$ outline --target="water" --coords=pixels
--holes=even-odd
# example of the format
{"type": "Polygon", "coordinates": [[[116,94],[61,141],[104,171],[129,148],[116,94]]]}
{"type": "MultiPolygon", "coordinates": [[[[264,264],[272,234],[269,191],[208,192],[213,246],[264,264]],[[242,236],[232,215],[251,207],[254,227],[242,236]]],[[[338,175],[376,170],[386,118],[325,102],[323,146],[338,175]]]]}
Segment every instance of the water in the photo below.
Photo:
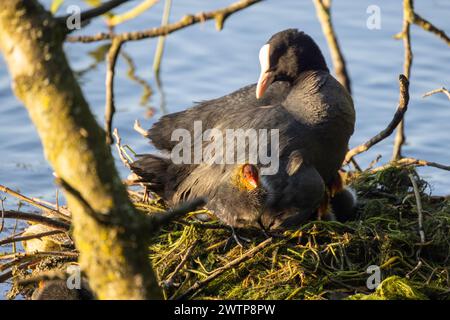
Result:
{"type": "MultiPolygon", "coordinates": [[[[329,53],[311,1],[287,0],[273,0],[262,2],[229,18],[220,34],[214,28],[214,21],[196,25],[172,34],[167,39],[161,74],[168,112],[175,112],[191,106],[193,102],[218,97],[257,80],[259,69],[257,58],[259,49],[273,33],[291,27],[302,29],[313,37],[322,49],[330,65],[329,53]]],[[[351,140],[351,147],[364,142],[386,126],[396,109],[398,98],[398,74],[402,72],[403,54],[402,42],[391,37],[401,30],[401,1],[382,0],[340,0],[333,3],[333,17],[335,26],[348,66],[353,86],[353,92],[357,113],[356,131],[351,140]],[[381,10],[381,30],[369,30],[366,26],[368,5],[378,5],[381,10]]],[[[411,99],[406,119],[407,144],[403,154],[450,165],[450,104],[446,96],[440,94],[424,99],[422,93],[443,86],[450,87],[450,49],[442,40],[412,25],[412,44],[414,55],[411,83],[411,99]]],[[[40,141],[25,109],[11,92],[9,76],[4,62],[0,57],[0,149],[2,153],[0,164],[0,183],[29,195],[54,201],[55,189],[51,170],[44,157],[40,141]]],[[[113,126],[118,128],[123,141],[139,153],[149,152],[153,148],[131,128],[135,119],[140,119],[143,127],[147,128],[161,116],[160,104],[161,100],[151,68],[157,39],[126,43],[124,50],[137,67],[136,74],[150,84],[154,92],[146,106],[139,105],[144,88],[127,77],[128,64],[123,57],[119,57],[116,73],[116,112],[113,126]],[[147,119],[150,107],[154,109],[154,116],[147,119]]],[[[89,69],[79,77],[84,93],[99,122],[103,122],[105,66],[103,62],[90,69],[95,61],[92,52],[101,52],[102,43],[88,44],[65,44],[66,51],[73,69],[79,71],[89,69]]],[[[450,0],[416,1],[416,11],[450,34],[450,0]]],[[[176,21],[185,14],[218,8],[233,2],[224,0],[208,1],[174,1],[171,21],[176,21]]],[[[163,0],[142,16],[117,28],[118,32],[144,29],[159,25],[163,6],[163,0]]],[[[419,171],[432,185],[433,194],[450,194],[450,172],[425,167],[419,171]]],[[[380,153],[384,162],[390,158],[393,138],[389,138],[356,159],[365,167],[380,153]]],[[[103,20],[97,19],[77,34],[92,34],[106,30],[103,20]]],[[[9,196],[4,206],[15,209],[17,202],[9,196]]],[[[124,178],[128,172],[117,159],[117,165],[124,178]]],[[[66,5],[77,4],[84,6],[82,1],[66,0],[66,5]]],[[[7,225],[7,231],[2,233],[1,238],[11,231],[12,225],[7,225]]],[[[8,287],[0,285],[0,298],[8,287]]],[[[133,2],[122,7],[131,7],[133,2]]]]}

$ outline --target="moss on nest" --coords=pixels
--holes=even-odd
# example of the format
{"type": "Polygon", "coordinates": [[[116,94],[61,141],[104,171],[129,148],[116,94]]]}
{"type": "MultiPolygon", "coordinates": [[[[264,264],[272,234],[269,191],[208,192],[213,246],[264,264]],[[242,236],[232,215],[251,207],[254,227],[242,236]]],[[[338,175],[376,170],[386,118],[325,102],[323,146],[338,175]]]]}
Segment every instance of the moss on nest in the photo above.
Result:
{"type": "MultiPolygon", "coordinates": [[[[208,214],[204,210],[191,213],[184,218],[172,223],[152,239],[149,255],[166,298],[221,299],[450,299],[450,236],[450,198],[430,196],[426,183],[418,178],[418,186],[423,209],[423,228],[426,242],[422,244],[419,234],[416,200],[408,174],[417,175],[414,171],[392,167],[375,173],[365,172],[348,178],[350,185],[357,191],[359,199],[358,219],[347,223],[320,221],[311,221],[297,230],[273,236],[272,240],[267,240],[267,236],[258,232],[240,231],[240,235],[250,239],[241,247],[229,240],[232,234],[230,229],[216,221],[202,222],[198,220],[199,215],[208,214]],[[366,283],[371,274],[367,273],[368,266],[380,266],[382,283],[374,290],[368,290],[366,283]]],[[[143,200],[143,193],[130,190],[130,195],[138,210],[148,214],[166,210],[159,199],[143,200]]],[[[29,290],[29,287],[13,286],[12,295],[29,290]]],[[[44,270],[59,268],[57,263],[44,270]]]]}
{"type": "Polygon", "coordinates": [[[226,266],[266,239],[264,235],[256,233],[244,234],[252,240],[241,247],[233,243],[225,249],[232,232],[217,221],[205,223],[196,222],[194,214],[161,231],[150,246],[150,256],[159,280],[163,286],[166,299],[179,297],[197,282],[203,283],[199,289],[192,290],[188,296],[197,299],[412,299],[450,299],[449,287],[450,223],[450,200],[444,197],[434,197],[427,193],[427,185],[423,180],[418,181],[423,208],[423,228],[426,239],[425,244],[421,244],[418,229],[418,216],[414,194],[408,175],[411,171],[392,167],[376,173],[366,172],[350,178],[350,184],[358,193],[360,204],[358,220],[346,223],[318,221],[313,221],[294,231],[290,231],[273,238],[272,242],[257,253],[232,268],[226,266]],[[367,268],[372,265],[380,266],[382,283],[374,293],[366,287],[368,277],[367,268]],[[201,282],[217,272],[215,279],[206,283],[201,282]]]}

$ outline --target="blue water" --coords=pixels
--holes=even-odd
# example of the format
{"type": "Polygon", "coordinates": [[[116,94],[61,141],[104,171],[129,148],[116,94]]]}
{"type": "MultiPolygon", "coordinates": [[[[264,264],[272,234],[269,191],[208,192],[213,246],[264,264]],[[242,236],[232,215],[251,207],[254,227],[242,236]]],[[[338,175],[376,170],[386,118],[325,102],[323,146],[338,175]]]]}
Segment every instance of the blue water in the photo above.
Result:
{"type": "MultiPolygon", "coordinates": [[[[257,80],[259,69],[257,57],[259,49],[272,34],[285,28],[296,27],[310,34],[320,45],[330,65],[329,53],[311,1],[289,0],[267,0],[229,18],[223,31],[217,33],[212,22],[196,25],[172,34],[167,39],[161,74],[168,112],[175,112],[191,106],[193,102],[218,97],[257,80]]],[[[353,86],[353,93],[357,114],[356,131],[351,140],[351,146],[362,143],[385,127],[395,111],[398,99],[398,74],[402,72],[403,54],[403,42],[392,37],[401,30],[401,1],[341,0],[333,2],[333,20],[347,63],[353,86]],[[381,30],[370,30],[365,26],[368,15],[365,11],[369,5],[378,5],[381,10],[381,30]]],[[[422,93],[443,86],[450,87],[450,49],[442,40],[412,25],[412,45],[414,53],[410,92],[411,99],[406,119],[407,144],[403,154],[450,165],[450,101],[442,94],[423,99],[422,93]]],[[[25,109],[11,92],[10,81],[5,64],[0,57],[0,149],[2,153],[0,164],[0,183],[29,195],[54,201],[55,188],[51,170],[44,157],[39,139],[25,109]]],[[[157,39],[126,43],[124,50],[133,60],[137,68],[137,75],[149,82],[154,92],[146,106],[140,105],[143,87],[127,78],[127,63],[123,57],[119,57],[116,74],[116,106],[118,110],[114,119],[114,127],[118,128],[123,141],[139,153],[151,151],[151,146],[132,129],[134,120],[139,118],[146,129],[161,116],[160,105],[161,101],[152,72],[152,63],[157,39]],[[150,107],[154,109],[154,117],[146,118],[150,107]]],[[[80,77],[84,93],[99,121],[103,122],[105,65],[101,63],[80,77]]],[[[416,11],[450,34],[450,0],[416,0],[416,11]]],[[[91,53],[106,43],[65,44],[66,52],[74,70],[84,70],[95,62],[91,53]]],[[[222,7],[233,2],[221,0],[211,1],[174,1],[171,21],[177,20],[185,14],[222,7]]],[[[163,1],[138,18],[118,27],[117,32],[139,30],[160,25],[163,1]]],[[[450,194],[450,173],[429,167],[419,171],[432,184],[433,194],[450,194]]],[[[383,156],[381,163],[390,160],[393,139],[389,138],[356,159],[365,167],[379,154],[383,156]]],[[[101,18],[75,34],[93,34],[107,29],[101,18]]],[[[13,209],[18,202],[8,196],[5,206],[13,209]]],[[[67,0],[65,5],[78,4],[84,7],[84,2],[67,0]]],[[[129,172],[117,161],[123,178],[129,172]]],[[[130,8],[137,2],[133,1],[120,9],[130,8]]],[[[6,286],[0,286],[0,298],[4,293],[6,286]]],[[[50,0],[41,1],[48,5],[50,0]]]]}

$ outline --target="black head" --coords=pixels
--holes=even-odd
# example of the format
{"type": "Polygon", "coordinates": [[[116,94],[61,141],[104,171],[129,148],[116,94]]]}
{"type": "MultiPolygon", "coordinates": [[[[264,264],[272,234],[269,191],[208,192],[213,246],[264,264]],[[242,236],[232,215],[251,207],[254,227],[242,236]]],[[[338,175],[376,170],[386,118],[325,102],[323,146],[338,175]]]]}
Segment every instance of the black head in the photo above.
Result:
{"type": "Polygon", "coordinates": [[[322,53],[318,46],[311,37],[304,33],[295,29],[287,29],[272,36],[266,44],[261,48],[259,56],[261,67],[261,74],[258,83],[256,95],[259,99],[271,83],[275,81],[283,81],[294,82],[302,72],[310,70],[320,70],[329,71],[322,53]]]}

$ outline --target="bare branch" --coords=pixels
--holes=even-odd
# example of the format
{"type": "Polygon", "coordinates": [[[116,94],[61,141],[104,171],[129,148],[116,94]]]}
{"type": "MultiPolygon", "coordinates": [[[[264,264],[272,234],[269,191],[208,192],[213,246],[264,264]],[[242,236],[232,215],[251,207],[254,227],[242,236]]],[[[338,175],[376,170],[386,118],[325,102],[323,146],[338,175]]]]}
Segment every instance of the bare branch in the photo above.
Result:
{"type": "Polygon", "coordinates": [[[381,171],[393,165],[401,167],[410,167],[408,166],[421,167],[426,166],[433,167],[444,170],[449,171],[450,171],[450,167],[449,165],[445,165],[430,161],[412,158],[403,158],[399,160],[373,169],[372,168],[371,172],[376,172],[381,171]]]}
{"type": "MultiPolygon", "coordinates": [[[[425,242],[425,234],[423,228],[423,212],[421,199],[419,189],[416,181],[414,176],[412,174],[408,174],[409,178],[410,179],[413,186],[413,188],[416,200],[416,204],[418,213],[418,226],[420,239],[422,246],[425,242]]],[[[418,257],[420,254],[420,247],[417,255],[418,257]]]]}
{"type": "Polygon", "coordinates": [[[149,9],[156,4],[159,0],[143,0],[143,1],[139,3],[139,4],[127,11],[119,14],[114,15],[111,17],[107,17],[107,24],[110,28],[129,20],[130,20],[140,15],[144,12],[149,9]]]}
{"type": "Polygon", "coordinates": [[[53,228],[58,230],[67,231],[70,229],[70,225],[68,223],[40,215],[31,213],[27,213],[18,211],[11,210],[7,210],[3,212],[4,218],[24,220],[39,223],[53,228]]]}
{"type": "Polygon", "coordinates": [[[171,210],[161,213],[157,213],[150,215],[146,221],[147,222],[143,224],[143,228],[148,231],[149,230],[156,230],[171,222],[175,219],[188,213],[194,211],[199,207],[204,205],[206,203],[206,199],[202,198],[198,198],[191,201],[184,203],[177,207],[171,210]]]}
{"type": "Polygon", "coordinates": [[[105,86],[106,84],[106,92],[105,117],[105,121],[106,141],[108,145],[113,143],[111,128],[112,124],[113,116],[115,112],[114,93],[114,85],[115,67],[117,60],[118,55],[120,51],[123,41],[119,39],[113,39],[112,44],[108,52],[107,57],[107,68],[105,86]]]}
{"type": "Polygon", "coordinates": [[[23,201],[28,203],[33,206],[38,208],[46,212],[48,212],[56,216],[65,220],[66,221],[70,221],[71,217],[61,212],[54,209],[48,207],[44,205],[40,202],[30,198],[23,195],[18,192],[14,191],[7,187],[2,185],[0,185],[0,191],[1,191],[17,198],[23,201]]]}
{"type": "Polygon", "coordinates": [[[413,19],[412,23],[413,23],[419,26],[426,31],[427,31],[434,34],[444,41],[446,44],[450,46],[450,39],[443,30],[441,30],[436,27],[430,22],[420,16],[414,12],[413,13],[413,19]]]}
{"type": "Polygon", "coordinates": [[[201,290],[207,284],[221,275],[228,270],[251,258],[268,246],[268,245],[272,243],[273,238],[268,238],[255,247],[249,250],[245,253],[239,257],[233,260],[224,266],[217,269],[210,275],[206,278],[202,280],[195,283],[186,291],[175,299],[180,300],[185,299],[190,297],[201,290]]]}
{"type": "Polygon", "coordinates": [[[432,95],[438,93],[444,93],[448,98],[450,101],[450,93],[445,87],[441,87],[441,88],[436,89],[428,92],[423,95],[422,97],[424,98],[432,95]]]}
{"type": "MultiPolygon", "coordinates": [[[[162,58],[164,50],[165,40],[166,36],[160,36],[158,39],[157,47],[155,52],[153,64],[153,70],[156,77],[159,77],[162,58]]],[[[172,0],[165,0],[165,4],[161,24],[162,27],[167,25],[169,22],[172,0]]]]}
{"type": "Polygon", "coordinates": [[[186,251],[181,261],[176,267],[174,271],[170,274],[166,280],[162,281],[162,284],[167,287],[173,286],[174,284],[174,279],[176,275],[182,268],[186,263],[191,255],[198,242],[198,238],[186,251]]]}
{"type": "Polygon", "coordinates": [[[263,0],[240,0],[227,7],[213,11],[207,12],[201,12],[194,15],[187,15],[177,22],[165,26],[157,27],[142,31],[131,32],[127,32],[115,35],[110,33],[102,33],[92,36],[85,36],[67,37],[66,40],[70,42],[92,42],[117,38],[123,41],[134,41],[166,35],[198,23],[213,19],[217,22],[216,27],[220,29],[223,25],[224,21],[231,15],[250,6],[262,1],[263,0]]]}
{"type": "MultiPolygon", "coordinates": [[[[404,53],[404,60],[403,73],[409,81],[410,78],[413,55],[411,46],[410,33],[411,15],[413,15],[413,0],[403,0],[403,25],[402,32],[398,35],[403,39],[404,53]]],[[[392,160],[397,160],[402,157],[401,152],[402,147],[405,142],[404,123],[403,119],[399,122],[394,143],[392,160]]]]}
{"type": "Polygon", "coordinates": [[[119,156],[123,164],[128,168],[131,168],[130,161],[127,157],[122,147],[121,143],[121,139],[118,132],[117,128],[115,128],[113,134],[116,139],[116,147],[118,151],[119,156]]]}
{"type": "MultiPolygon", "coordinates": [[[[129,1],[130,0],[110,0],[94,8],[81,12],[80,18],[81,22],[85,22],[94,18],[102,15],[123,4],[129,1]]],[[[56,18],[58,22],[63,23],[67,22],[65,21],[71,16],[69,15],[65,15],[67,16],[58,17],[56,18]]]]}
{"type": "Polygon", "coordinates": [[[50,230],[52,231],[48,231],[40,233],[16,237],[18,236],[9,237],[2,240],[0,240],[0,245],[3,245],[11,243],[23,241],[40,238],[53,235],[64,233],[66,231],[60,230],[50,230]]]}
{"type": "Polygon", "coordinates": [[[346,66],[346,63],[340,47],[332,24],[331,17],[331,0],[314,0],[315,5],[318,18],[320,23],[330,51],[331,55],[336,76],[339,81],[347,90],[351,95],[351,85],[346,66]]]}
{"type": "Polygon", "coordinates": [[[135,120],[134,125],[134,127],[133,127],[135,131],[142,135],[143,137],[148,138],[149,136],[148,132],[146,131],[148,130],[143,129],[139,121],[140,120],[135,120]]]}
{"type": "Polygon", "coordinates": [[[366,151],[376,144],[383,140],[392,134],[392,133],[403,118],[408,106],[409,98],[409,80],[403,75],[399,75],[400,92],[399,103],[395,114],[393,118],[386,128],[368,141],[367,142],[356,147],[347,152],[344,162],[346,164],[355,156],[361,153],[366,151]]]}

